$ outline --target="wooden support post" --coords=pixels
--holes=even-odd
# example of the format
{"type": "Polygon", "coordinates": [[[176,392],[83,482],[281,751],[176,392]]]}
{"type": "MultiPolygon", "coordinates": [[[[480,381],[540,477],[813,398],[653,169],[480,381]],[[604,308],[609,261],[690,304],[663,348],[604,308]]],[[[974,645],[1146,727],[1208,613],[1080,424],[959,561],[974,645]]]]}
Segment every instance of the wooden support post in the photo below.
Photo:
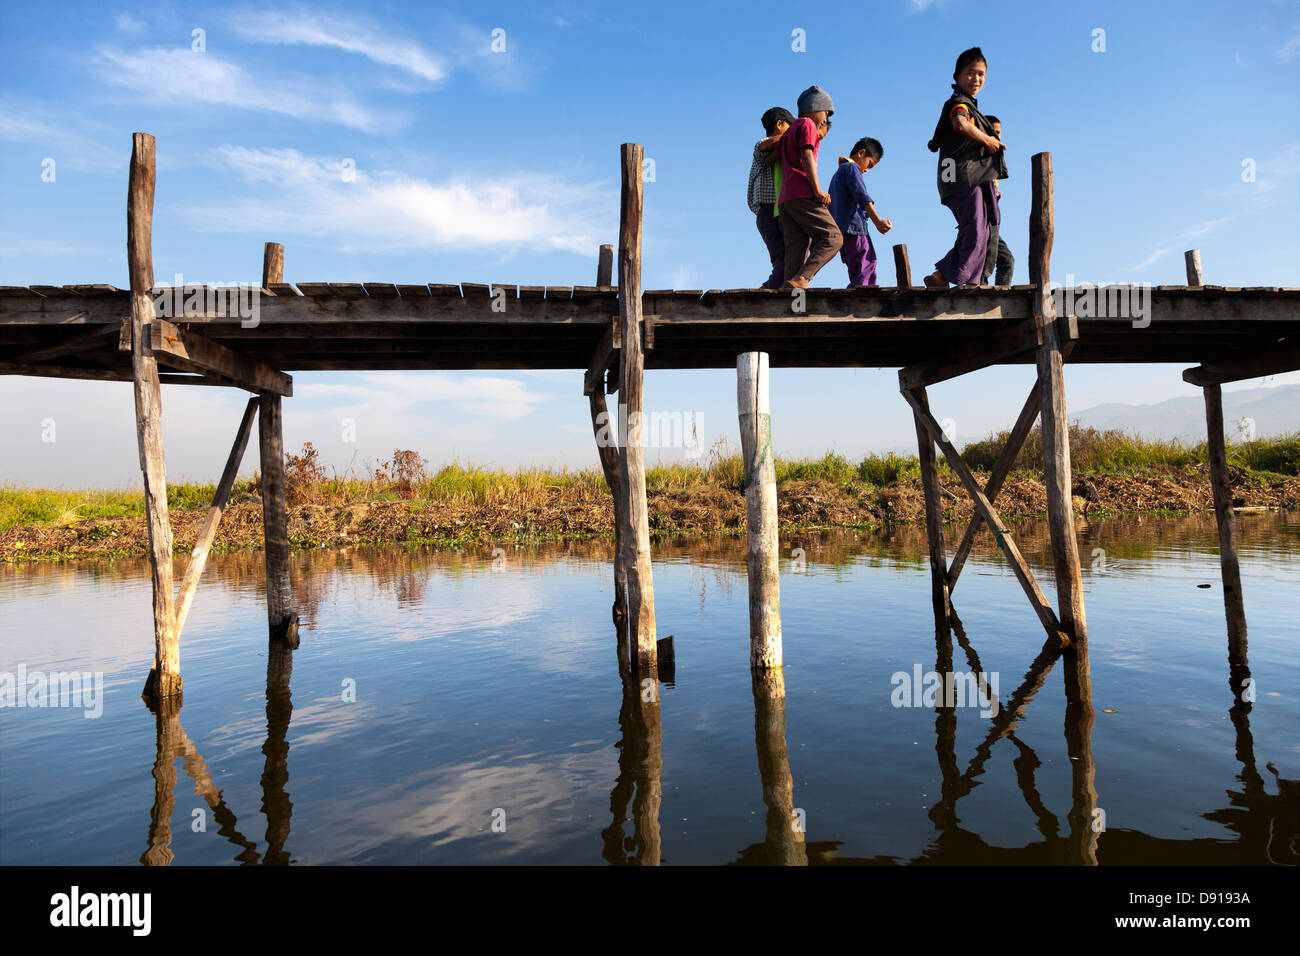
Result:
{"type": "Polygon", "coordinates": [[[266,242],[264,248],[264,259],[262,277],[262,288],[269,290],[271,283],[283,284],[284,250],[282,244],[271,242],[266,242]]]}
{"type": "Polygon", "coordinates": [[[755,737],[763,799],[766,806],[765,824],[765,846],[769,865],[806,866],[808,861],[803,817],[796,812],[786,736],[785,689],[783,671],[777,669],[765,672],[752,671],[752,684],[755,706],[755,737]]]}
{"type": "Polygon", "coordinates": [[[627,519],[623,528],[625,565],[627,570],[628,616],[636,673],[643,678],[657,675],[656,631],[646,493],[643,440],[643,389],[644,355],[642,341],[641,262],[643,185],[643,148],[638,144],[621,144],[621,195],[619,257],[619,303],[621,382],[620,398],[627,412],[620,416],[620,440],[623,478],[627,489],[627,519]]]}
{"type": "Polygon", "coordinates": [[[1072,475],[1063,372],[1063,354],[1050,285],[1050,260],[1054,235],[1053,178],[1050,152],[1032,156],[1032,195],[1030,225],[1030,280],[1035,286],[1032,309],[1044,336],[1037,353],[1038,383],[1041,397],[1042,441],[1050,536],[1052,545],[1060,622],[1082,658],[1086,674],[1086,627],[1081,572],[1072,505],[1072,475]]]}
{"type": "Polygon", "coordinates": [[[182,631],[204,567],[232,488],[250,436],[253,417],[257,410],[259,399],[255,396],[248,400],[233,446],[218,484],[208,513],[198,535],[183,579],[177,604],[175,628],[178,636],[182,631]]]}
{"type": "Polygon", "coordinates": [[[297,616],[292,611],[290,591],[286,496],[283,445],[281,396],[263,392],[259,397],[259,435],[263,512],[268,622],[271,640],[282,640],[291,646],[297,646],[297,616]]]}
{"type": "MultiPolygon", "coordinates": [[[[1219,544],[1223,595],[1228,633],[1230,670],[1234,698],[1240,703],[1244,676],[1248,676],[1247,629],[1237,547],[1236,523],[1226,457],[1221,384],[1204,385],[1203,392],[1206,409],[1208,454],[1219,544]]],[[[1199,250],[1188,250],[1185,255],[1188,286],[1199,287],[1204,284],[1199,250]]]]}
{"type": "Polygon", "coordinates": [[[896,269],[896,283],[898,288],[903,289],[912,287],[909,258],[906,244],[894,244],[893,251],[896,269]]]}
{"type": "MultiPolygon", "coordinates": [[[[603,357],[596,360],[601,367],[588,369],[586,385],[592,420],[603,474],[610,488],[614,510],[614,551],[615,595],[612,613],[615,623],[627,620],[627,569],[623,561],[624,541],[623,530],[628,521],[626,513],[627,495],[625,489],[618,437],[619,422],[609,420],[603,379],[605,361],[603,357]],[[600,376],[593,379],[593,372],[600,376]]],[[[613,245],[605,244],[600,247],[596,282],[598,287],[612,285],[613,245]]],[[[605,356],[604,347],[598,347],[597,356],[605,356]]]]}
{"type": "Polygon", "coordinates": [[[135,407],[140,463],[143,475],[152,577],[155,645],[155,661],[142,695],[152,702],[182,695],[178,637],[173,600],[173,539],[169,518],[161,421],[161,397],[157,366],[143,329],[154,318],[151,228],[155,181],[155,138],[147,133],[134,133],[130,167],[127,219],[127,255],[130,280],[133,337],[132,358],[135,407]]]}
{"type": "Polygon", "coordinates": [[[924,387],[909,391],[905,389],[903,393],[914,406],[914,420],[918,442],[918,455],[925,501],[926,525],[932,584],[932,605],[937,627],[946,628],[950,605],[943,523],[941,493],[933,438],[925,427],[920,409],[928,410],[928,399],[924,387]]]}
{"type": "Polygon", "coordinates": [[[758,671],[778,669],[783,665],[779,589],[779,541],[776,484],[771,432],[769,356],[764,352],[745,352],[737,357],[737,393],[746,507],[751,670],[758,671]]]}
{"type": "MultiPolygon", "coordinates": [[[[262,490],[268,621],[271,640],[281,640],[290,647],[298,647],[298,619],[292,608],[290,583],[281,399],[280,395],[264,391],[259,394],[259,438],[262,490]]],[[[265,243],[262,283],[263,289],[283,282],[284,248],[278,243],[265,243]]]]}

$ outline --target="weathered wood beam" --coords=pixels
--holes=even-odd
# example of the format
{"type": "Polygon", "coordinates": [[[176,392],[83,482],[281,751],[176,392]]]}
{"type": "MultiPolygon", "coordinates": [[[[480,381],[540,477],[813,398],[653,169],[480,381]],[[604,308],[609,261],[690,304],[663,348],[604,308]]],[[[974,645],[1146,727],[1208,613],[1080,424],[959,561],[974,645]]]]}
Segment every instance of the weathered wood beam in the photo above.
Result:
{"type": "Polygon", "coordinates": [[[289,552],[283,446],[281,395],[264,391],[259,397],[259,438],[262,490],[268,624],[271,639],[283,641],[291,646],[297,646],[297,618],[292,609],[289,568],[289,552]]]}
{"type": "MultiPolygon", "coordinates": [[[[1040,412],[1041,398],[1038,386],[1035,381],[983,490],[991,505],[995,502],[1022,446],[1040,412]]],[[[982,517],[976,513],[969,522],[946,575],[949,594],[954,589],[983,521],[982,517]]]]}
{"type": "MultiPolygon", "coordinates": [[[[905,382],[908,388],[925,387],[993,365],[1002,364],[1012,357],[1033,350],[1042,344],[1043,336],[1040,326],[1031,318],[1012,327],[981,338],[937,358],[904,368],[900,373],[900,382],[905,382]]],[[[1072,341],[1078,338],[1077,319],[1071,315],[1057,318],[1059,341],[1072,341]]]]}
{"type": "Polygon", "coordinates": [[[621,189],[618,282],[619,323],[621,330],[621,399],[627,414],[620,416],[621,457],[628,494],[627,522],[624,528],[627,575],[629,632],[633,642],[636,673],[643,679],[654,679],[657,672],[656,628],[646,493],[643,438],[644,360],[642,341],[641,257],[643,189],[642,167],[643,149],[638,143],[621,144],[621,189]]]}
{"type": "MultiPolygon", "coordinates": [[[[1243,683],[1248,674],[1248,635],[1237,543],[1235,514],[1226,453],[1221,386],[1218,381],[1202,381],[1207,421],[1207,447],[1219,545],[1223,596],[1228,634],[1230,669],[1230,685],[1236,701],[1241,703],[1244,689],[1243,683]]],[[[1189,250],[1185,255],[1188,286],[1200,286],[1204,283],[1199,250],[1189,250]]],[[[1207,366],[1184,371],[1184,379],[1190,381],[1189,374],[1204,370],[1207,366]]]]}
{"type": "MultiPolygon", "coordinates": [[[[914,406],[914,421],[918,442],[918,458],[925,505],[927,542],[930,565],[932,590],[932,605],[937,628],[946,631],[951,605],[948,585],[942,510],[943,506],[934,443],[917,408],[929,411],[928,398],[923,387],[914,390],[904,389],[904,395],[914,406]]],[[[904,375],[900,370],[900,384],[904,375]]]]}
{"type": "Polygon", "coordinates": [[[1196,367],[1187,369],[1182,374],[1183,380],[1190,384],[1204,387],[1229,383],[1257,377],[1279,374],[1300,369],[1300,344],[1287,344],[1279,341],[1275,346],[1250,357],[1208,362],[1196,367]]]}
{"type": "MultiPolygon", "coordinates": [[[[624,529],[629,520],[626,512],[627,496],[618,440],[619,422],[611,421],[605,399],[604,379],[614,347],[615,319],[602,336],[585,378],[585,391],[589,398],[589,405],[602,471],[610,489],[614,512],[614,541],[615,599],[611,610],[615,624],[625,623],[627,614],[627,571],[623,558],[625,548],[624,529]],[[592,382],[592,372],[598,368],[600,378],[592,382]]],[[[613,245],[604,243],[600,248],[596,281],[598,286],[612,286],[613,245]]],[[[626,626],[620,628],[621,641],[619,645],[621,660],[627,651],[626,626]]],[[[623,663],[631,662],[629,654],[623,663]]]]}
{"type": "MultiPolygon", "coordinates": [[[[1016,577],[1049,636],[1057,637],[1063,644],[1069,643],[1067,636],[1049,603],[1034,578],[1010,533],[980,487],[953,444],[944,436],[941,426],[934,418],[918,391],[902,390],[902,394],[912,407],[916,417],[931,439],[945,455],[951,467],[963,484],[983,519],[994,532],[1016,577]]],[[[938,574],[946,582],[946,564],[938,574]]]]}
{"type": "Polygon", "coordinates": [[[906,244],[894,244],[893,250],[896,272],[896,284],[899,290],[913,288],[907,248],[906,244]]]}
{"type": "Polygon", "coordinates": [[[777,499],[770,416],[770,376],[766,353],[746,352],[737,356],[737,396],[746,506],[747,554],[751,670],[756,673],[780,669],[783,665],[779,586],[779,545],[777,499]]]}
{"type": "Polygon", "coordinates": [[[182,695],[178,632],[176,628],[173,601],[173,539],[169,518],[161,417],[161,394],[156,361],[147,346],[143,331],[154,315],[151,228],[155,181],[155,138],[147,133],[134,133],[129,175],[127,219],[127,257],[131,291],[131,312],[134,332],[132,362],[139,456],[143,476],[153,592],[155,660],[142,696],[156,702],[182,695]]]}
{"type": "Polygon", "coordinates": [[[1032,191],[1030,230],[1030,279],[1036,285],[1032,311],[1043,332],[1043,342],[1038,351],[1038,382],[1041,395],[1042,443],[1049,526],[1061,623],[1075,647],[1082,680],[1087,671],[1086,626],[1080,563],[1074,521],[1070,451],[1063,368],[1064,360],[1050,285],[1050,260],[1054,237],[1054,204],[1051,153],[1040,153],[1032,157],[1032,191]]]}
{"type": "Polygon", "coordinates": [[[85,331],[71,335],[61,343],[7,357],[6,361],[15,364],[36,364],[45,362],[52,358],[68,356],[103,345],[103,340],[118,332],[113,326],[88,327],[85,331]]]}
{"type": "Polygon", "coordinates": [[[607,370],[615,363],[616,354],[621,343],[620,336],[616,336],[617,317],[611,321],[610,326],[604,330],[588,364],[584,379],[584,393],[589,394],[599,389],[603,384],[607,370]]]}
{"type": "Polygon", "coordinates": [[[269,291],[273,285],[283,284],[284,262],[284,249],[281,244],[273,242],[266,242],[264,246],[264,258],[262,276],[262,288],[269,291]]]}
{"type": "Polygon", "coordinates": [[[213,543],[250,436],[252,423],[260,400],[254,395],[248,401],[230,453],[215,491],[211,505],[197,536],[181,585],[176,608],[176,635],[181,634],[211,547],[213,543]]]}
{"type": "Polygon", "coordinates": [[[202,374],[216,375],[228,380],[249,391],[286,396],[292,396],[292,377],[267,364],[219,344],[195,331],[182,329],[168,320],[154,317],[148,324],[150,349],[158,360],[173,367],[202,374]]]}

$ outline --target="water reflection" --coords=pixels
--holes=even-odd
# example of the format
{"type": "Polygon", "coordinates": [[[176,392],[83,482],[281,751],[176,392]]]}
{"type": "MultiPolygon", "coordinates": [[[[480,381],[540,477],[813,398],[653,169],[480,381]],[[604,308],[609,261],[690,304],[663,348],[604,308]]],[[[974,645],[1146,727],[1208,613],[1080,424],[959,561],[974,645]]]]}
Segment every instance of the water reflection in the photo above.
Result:
{"type": "MultiPolygon", "coordinates": [[[[742,836],[733,862],[775,865],[870,863],[957,864],[1300,864],[1300,783],[1283,778],[1266,756],[1256,757],[1250,719],[1253,704],[1239,693],[1250,673],[1243,648],[1229,647],[1228,674],[1233,693],[1228,711],[1240,773],[1224,792],[1225,806],[1199,814],[1234,833],[1236,839],[1160,839],[1130,828],[1102,826],[1093,741],[1095,718],[1088,653],[1047,640],[1030,662],[1018,687],[1002,699],[995,717],[977,722],[983,734],[958,746],[959,710],[941,697],[934,709],[934,752],[941,786],[927,813],[934,832],[929,844],[903,858],[836,856],[836,842],[809,842],[798,821],[790,756],[802,743],[787,735],[784,675],[752,678],[754,749],[765,815],[762,835],[742,836]],[[992,754],[1003,739],[1001,750],[1011,750],[1008,776],[1029,811],[1039,839],[1018,846],[997,846],[962,821],[958,807],[990,771],[992,754]],[[1037,751],[1023,739],[1021,725],[1049,677],[1059,666],[1065,693],[1063,760],[1037,740],[1037,751]],[[1069,807],[1061,796],[1066,762],[1069,766],[1069,807]]],[[[292,862],[290,776],[293,652],[272,643],[268,650],[261,800],[266,829],[261,845],[245,836],[195,744],[182,728],[180,707],[154,709],[156,757],[152,771],[153,800],[142,864],[172,864],[172,826],[179,761],[239,864],[287,865],[292,862]]],[[[597,856],[610,865],[657,865],[673,855],[672,836],[661,824],[664,733],[658,689],[638,681],[632,672],[625,625],[615,626],[618,687],[617,767],[609,794],[609,815],[588,825],[590,856],[561,862],[594,862],[597,856]]],[[[312,556],[295,564],[295,592],[304,596],[305,619],[328,626],[330,616],[319,611],[345,578],[338,569],[370,574],[398,605],[428,600],[435,571],[454,575],[482,573],[484,556],[378,549],[312,556]]],[[[820,574],[862,560],[914,561],[917,575],[928,569],[925,534],[894,530],[887,546],[872,537],[806,537],[802,546],[820,574]]],[[[665,545],[665,559],[692,559],[691,589],[701,591],[709,573],[733,584],[744,565],[743,545],[709,542],[665,545]]],[[[979,680],[986,674],[979,651],[994,654],[955,614],[934,632],[936,672],[951,673],[958,653],[979,680]]],[[[259,555],[219,562],[220,575],[246,576],[248,590],[255,590],[262,571],[259,555]]],[[[519,549],[511,570],[531,572],[557,556],[543,549],[519,549]]],[[[603,542],[590,542],[559,549],[559,556],[594,562],[606,558],[603,542]]],[[[1135,560],[1138,545],[1107,545],[1109,561],[1135,560]]],[[[1029,561],[1046,560],[1046,531],[1039,556],[1026,546],[1029,561]]],[[[404,762],[393,767],[394,779],[407,771],[404,762]]],[[[1159,546],[1176,553],[1168,538],[1159,546]]],[[[245,812],[244,830],[255,830],[245,812]]],[[[691,647],[679,630],[678,644],[691,647]]]]}

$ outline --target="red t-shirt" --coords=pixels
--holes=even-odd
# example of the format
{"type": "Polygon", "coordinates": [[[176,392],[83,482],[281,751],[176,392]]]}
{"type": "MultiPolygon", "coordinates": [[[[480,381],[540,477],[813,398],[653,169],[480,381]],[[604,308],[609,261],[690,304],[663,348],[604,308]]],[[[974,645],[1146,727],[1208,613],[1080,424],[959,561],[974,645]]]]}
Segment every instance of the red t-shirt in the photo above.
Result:
{"type": "Polygon", "coordinates": [[[789,127],[778,144],[783,168],[783,182],[777,204],[793,199],[809,199],[816,198],[803,166],[803,151],[805,146],[811,146],[816,160],[821,139],[812,120],[804,116],[789,127]]]}

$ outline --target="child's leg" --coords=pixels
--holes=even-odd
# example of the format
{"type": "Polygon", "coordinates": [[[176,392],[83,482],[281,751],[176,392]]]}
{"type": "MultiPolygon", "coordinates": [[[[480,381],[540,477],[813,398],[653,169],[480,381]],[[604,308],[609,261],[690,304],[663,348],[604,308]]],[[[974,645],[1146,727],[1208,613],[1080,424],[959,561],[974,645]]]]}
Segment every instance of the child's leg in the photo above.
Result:
{"type": "Polygon", "coordinates": [[[843,236],[843,245],[840,251],[840,257],[848,270],[849,288],[869,285],[867,273],[871,271],[871,278],[874,279],[874,262],[867,261],[867,251],[869,247],[869,238],[861,235],[849,234],[843,236]]]}
{"type": "Polygon", "coordinates": [[[756,215],[757,228],[768,250],[771,266],[771,272],[767,280],[762,284],[762,288],[775,289],[780,287],[784,279],[784,252],[785,246],[781,224],[774,214],[770,205],[764,204],[756,215]]]}
{"type": "Polygon", "coordinates": [[[791,200],[781,204],[779,220],[782,228],[784,245],[784,280],[789,280],[799,275],[802,270],[809,248],[810,238],[800,225],[796,207],[802,200],[791,200]]]}
{"type": "Polygon", "coordinates": [[[958,285],[978,280],[986,257],[989,222],[983,187],[975,187],[967,192],[944,200],[944,204],[951,210],[958,223],[958,236],[953,248],[945,257],[936,263],[936,269],[947,282],[958,285]]]}
{"type": "MultiPolygon", "coordinates": [[[[800,199],[789,202],[782,207],[782,219],[786,217],[786,206],[791,207],[801,233],[809,238],[811,243],[806,260],[794,274],[809,282],[824,265],[833,258],[843,245],[843,237],[828,208],[815,199],[800,199]]],[[[791,274],[791,263],[787,259],[786,274],[791,274]]],[[[787,226],[787,254],[789,251],[789,227],[787,226]]]]}
{"type": "Polygon", "coordinates": [[[995,271],[999,239],[999,226],[997,222],[991,222],[985,257],[981,272],[980,284],[986,284],[995,271]]]}
{"type": "Polygon", "coordinates": [[[1003,239],[999,235],[996,265],[996,285],[1007,286],[1011,285],[1014,272],[1014,259],[1003,239]]]}

